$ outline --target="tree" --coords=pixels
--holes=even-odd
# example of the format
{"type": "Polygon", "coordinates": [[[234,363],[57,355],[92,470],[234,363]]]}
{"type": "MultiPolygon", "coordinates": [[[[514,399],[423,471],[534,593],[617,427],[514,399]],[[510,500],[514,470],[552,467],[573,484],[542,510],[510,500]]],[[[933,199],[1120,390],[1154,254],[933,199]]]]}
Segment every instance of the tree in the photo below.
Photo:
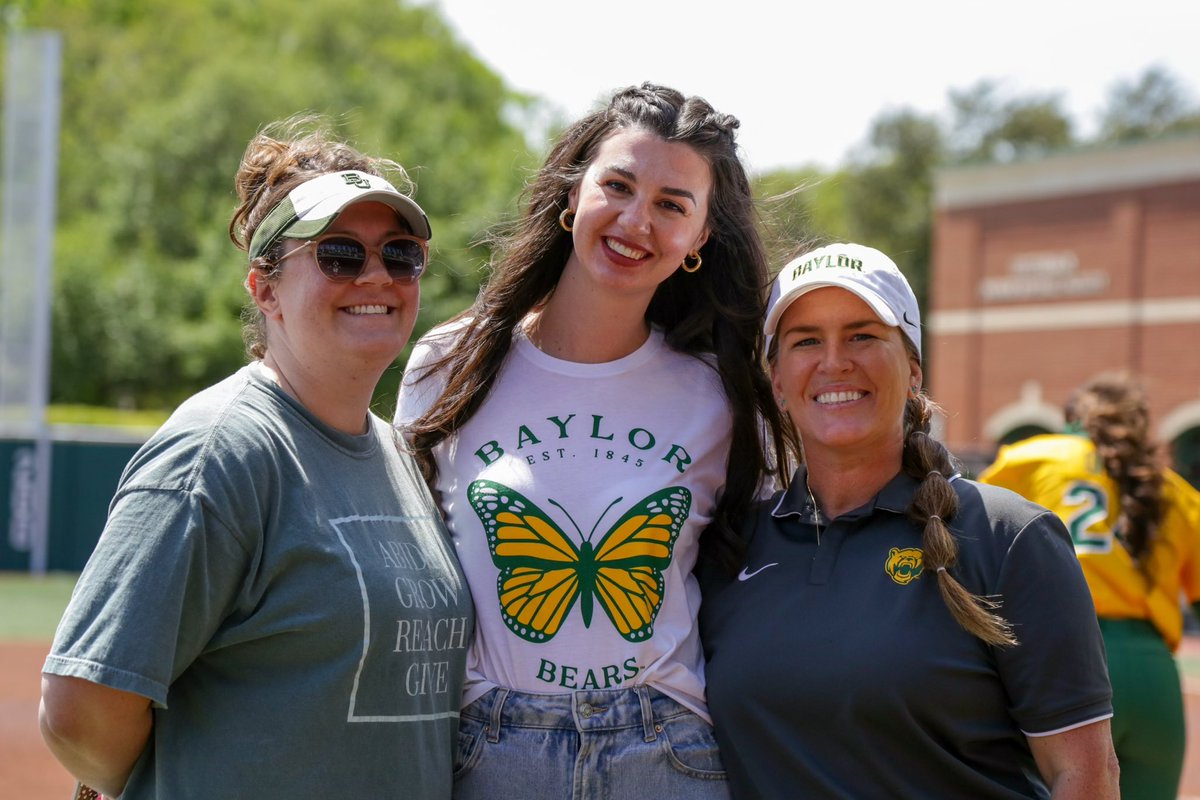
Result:
{"type": "Polygon", "coordinates": [[[1101,113],[1100,134],[1101,141],[1118,142],[1140,140],[1175,132],[1200,131],[1200,106],[1190,102],[1186,92],[1177,79],[1163,67],[1150,67],[1135,81],[1119,81],[1110,89],[1106,107],[1101,113]]]}
{"type": "MultiPolygon", "coordinates": [[[[847,164],[831,175],[784,170],[757,177],[758,192],[774,199],[767,206],[777,212],[766,219],[777,254],[780,241],[802,243],[813,238],[853,240],[876,247],[893,256],[910,281],[922,305],[926,305],[931,244],[933,175],[944,164],[991,163],[1031,157],[1076,144],[1072,123],[1063,110],[1060,94],[1009,95],[997,81],[983,80],[968,88],[949,91],[950,122],[908,109],[884,111],[873,120],[866,142],[853,151],[847,164]]],[[[1187,95],[1175,79],[1161,69],[1150,69],[1136,82],[1118,84],[1111,93],[1102,128],[1102,140],[1119,141],[1200,129],[1200,108],[1188,102],[1187,95]]],[[[775,255],[775,263],[782,264],[790,254],[775,255]]]]}
{"type": "Polygon", "coordinates": [[[931,215],[933,171],[944,159],[944,135],[936,118],[907,109],[886,113],[876,118],[871,129],[868,146],[855,152],[845,173],[845,206],[850,237],[888,253],[902,268],[920,302],[925,305],[931,247],[931,215]]]}
{"type": "Polygon", "coordinates": [[[966,90],[950,90],[949,98],[953,120],[948,139],[949,154],[957,162],[1001,162],[1040,154],[1073,144],[1072,122],[1061,107],[1062,100],[1059,94],[1007,97],[999,83],[991,80],[982,80],[966,90]]]}
{"type": "MultiPolygon", "coordinates": [[[[474,297],[488,252],[474,242],[480,231],[510,210],[533,158],[517,120],[536,112],[537,102],[510,91],[455,38],[435,9],[401,2],[379,3],[369,0],[287,0],[176,2],[172,0],[27,0],[20,25],[59,30],[64,40],[62,127],[55,275],[53,401],[168,407],[244,363],[239,332],[245,257],[227,240],[226,225],[234,207],[233,176],[246,143],[263,124],[304,111],[325,115],[345,137],[365,151],[389,156],[407,166],[434,229],[432,269],[423,283],[423,309],[418,331],[466,306],[474,297]]],[[[398,370],[392,370],[381,392],[380,410],[388,413],[398,370]]]]}
{"type": "Polygon", "coordinates": [[[849,238],[843,176],[839,173],[824,175],[814,168],[794,170],[778,170],[754,178],[754,193],[759,199],[759,207],[770,264],[777,269],[814,243],[849,238]]]}

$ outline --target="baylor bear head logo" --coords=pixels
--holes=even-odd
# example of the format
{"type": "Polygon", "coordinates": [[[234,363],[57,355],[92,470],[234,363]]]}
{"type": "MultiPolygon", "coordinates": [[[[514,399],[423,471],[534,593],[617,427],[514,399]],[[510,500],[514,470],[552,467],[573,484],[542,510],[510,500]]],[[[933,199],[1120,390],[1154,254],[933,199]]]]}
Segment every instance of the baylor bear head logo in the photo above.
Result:
{"type": "Polygon", "coordinates": [[[885,566],[885,572],[898,584],[905,585],[920,577],[923,571],[923,551],[918,548],[891,548],[885,566]]]}

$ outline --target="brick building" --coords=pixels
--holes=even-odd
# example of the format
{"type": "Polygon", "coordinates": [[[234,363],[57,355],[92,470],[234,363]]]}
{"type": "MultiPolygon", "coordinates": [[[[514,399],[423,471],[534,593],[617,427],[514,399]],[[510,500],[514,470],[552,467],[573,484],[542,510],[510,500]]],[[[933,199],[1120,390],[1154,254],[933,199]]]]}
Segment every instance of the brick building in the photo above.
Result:
{"type": "Polygon", "coordinates": [[[941,438],[974,470],[991,461],[998,443],[1062,427],[1061,406],[1075,386],[1099,371],[1125,368],[1141,377],[1149,392],[1154,433],[1173,448],[1176,469],[1200,486],[1200,137],[1190,136],[1126,145],[1080,149],[1035,160],[941,170],[935,177],[935,213],[928,331],[927,382],[934,397],[948,410],[941,438]]]}

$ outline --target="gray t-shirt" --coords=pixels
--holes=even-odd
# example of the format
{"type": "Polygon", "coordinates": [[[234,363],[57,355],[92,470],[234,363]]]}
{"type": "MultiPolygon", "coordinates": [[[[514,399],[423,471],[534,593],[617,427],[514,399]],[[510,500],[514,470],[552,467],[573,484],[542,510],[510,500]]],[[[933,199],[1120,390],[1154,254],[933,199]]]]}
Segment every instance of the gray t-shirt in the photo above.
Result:
{"type": "Polygon", "coordinates": [[[466,651],[474,627],[470,597],[443,525],[410,458],[396,450],[388,424],[371,414],[369,433],[353,437],[324,425],[267,379],[256,363],[186,401],[133,458],[122,477],[104,532],[76,587],[44,669],[48,673],[77,677],[151,698],[155,719],[151,741],[136,765],[122,800],[146,798],[351,797],[448,798],[466,651]]]}

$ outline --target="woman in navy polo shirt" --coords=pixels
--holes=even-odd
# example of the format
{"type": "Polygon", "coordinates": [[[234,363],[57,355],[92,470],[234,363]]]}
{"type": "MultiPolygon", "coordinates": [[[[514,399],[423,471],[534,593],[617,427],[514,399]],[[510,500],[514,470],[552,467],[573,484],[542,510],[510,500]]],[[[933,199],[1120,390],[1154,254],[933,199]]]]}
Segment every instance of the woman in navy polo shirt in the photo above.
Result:
{"type": "Polygon", "coordinates": [[[710,708],[733,789],[738,797],[827,797],[1116,798],[1118,770],[1110,737],[1111,694],[1095,612],[1067,532],[1055,515],[1013,493],[962,479],[945,448],[930,436],[933,403],[922,392],[920,313],[912,290],[892,260],[876,249],[837,243],[802,255],[784,267],[773,288],[765,324],[775,396],[795,427],[803,460],[788,489],[763,502],[747,520],[748,550],[739,572],[707,575],[701,616],[710,708]]]}

